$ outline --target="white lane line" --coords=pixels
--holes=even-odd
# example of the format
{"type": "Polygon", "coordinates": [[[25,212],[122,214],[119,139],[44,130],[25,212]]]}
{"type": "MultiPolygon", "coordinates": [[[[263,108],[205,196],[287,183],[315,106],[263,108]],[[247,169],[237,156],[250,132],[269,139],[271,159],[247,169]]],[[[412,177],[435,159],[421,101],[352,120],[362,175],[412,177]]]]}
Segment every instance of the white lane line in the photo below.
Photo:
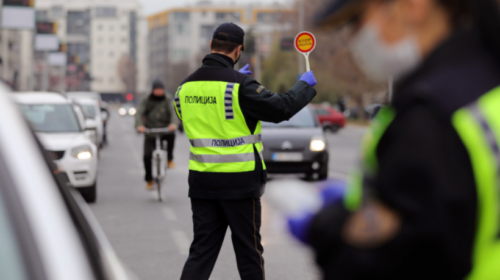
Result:
{"type": "Polygon", "coordinates": [[[178,220],[177,216],[175,212],[172,208],[168,207],[164,207],[162,210],[163,215],[167,221],[176,221],[178,220]]]}
{"type": "Polygon", "coordinates": [[[186,256],[188,255],[190,246],[190,240],[185,232],[181,230],[171,230],[171,234],[180,254],[186,256]]]}

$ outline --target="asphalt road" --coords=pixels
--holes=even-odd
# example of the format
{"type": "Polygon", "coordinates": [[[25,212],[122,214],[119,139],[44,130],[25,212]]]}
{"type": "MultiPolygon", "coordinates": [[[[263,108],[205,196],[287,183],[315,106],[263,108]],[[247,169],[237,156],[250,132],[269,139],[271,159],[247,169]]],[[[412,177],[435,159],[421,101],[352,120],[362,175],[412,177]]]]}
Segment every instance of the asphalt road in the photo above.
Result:
{"type": "MultiPolygon", "coordinates": [[[[187,181],[189,144],[184,134],[178,134],[176,143],[175,156],[176,168],[168,171],[164,190],[164,202],[159,203],[155,192],[147,192],[143,181],[142,144],[143,136],[136,133],[133,129],[133,119],[129,117],[120,117],[114,113],[108,127],[109,145],[102,150],[100,156],[98,176],[98,202],[91,207],[117,253],[127,268],[135,278],[146,280],[169,279],[179,279],[192,239],[192,224],[187,181]]],[[[319,278],[310,251],[290,238],[284,230],[283,222],[275,211],[264,202],[262,231],[266,274],[268,280],[288,279],[313,280],[319,278]]],[[[345,179],[351,166],[356,163],[359,141],[365,129],[351,126],[335,134],[328,134],[330,156],[330,177],[345,179]]],[[[212,275],[211,280],[230,280],[239,279],[229,230],[212,275]]]]}

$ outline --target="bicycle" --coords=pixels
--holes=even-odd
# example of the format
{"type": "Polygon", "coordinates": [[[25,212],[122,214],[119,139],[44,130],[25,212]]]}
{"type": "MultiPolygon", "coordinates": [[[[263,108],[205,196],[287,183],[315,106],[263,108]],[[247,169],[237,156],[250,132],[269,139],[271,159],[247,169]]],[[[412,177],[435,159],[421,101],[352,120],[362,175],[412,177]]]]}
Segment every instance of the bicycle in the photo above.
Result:
{"type": "Polygon", "coordinates": [[[150,135],[155,135],[156,139],[156,143],[155,148],[152,155],[152,175],[153,179],[157,186],[158,198],[160,202],[163,201],[161,190],[161,181],[166,177],[167,158],[166,143],[161,143],[161,138],[162,134],[173,132],[167,127],[165,128],[154,128],[145,130],[145,134],[150,135]]]}

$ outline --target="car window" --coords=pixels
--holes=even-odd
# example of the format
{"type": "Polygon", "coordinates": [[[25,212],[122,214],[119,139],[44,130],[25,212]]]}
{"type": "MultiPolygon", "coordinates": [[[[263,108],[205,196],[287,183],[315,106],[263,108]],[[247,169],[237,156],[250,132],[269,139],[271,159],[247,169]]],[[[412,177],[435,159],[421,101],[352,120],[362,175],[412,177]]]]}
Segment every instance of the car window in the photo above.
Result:
{"type": "Polygon", "coordinates": [[[36,132],[56,133],[65,132],[69,133],[74,132],[80,132],[80,126],[73,110],[70,104],[22,104],[21,108],[24,114],[31,124],[36,132]]]}
{"type": "Polygon", "coordinates": [[[330,112],[328,110],[324,109],[315,109],[316,113],[319,115],[330,115],[330,112]]]}
{"type": "Polygon", "coordinates": [[[14,279],[18,280],[27,279],[25,272],[26,271],[22,257],[21,248],[19,247],[13,230],[14,226],[9,219],[1,192],[0,193],[0,263],[0,279],[14,279]]]}
{"type": "Polygon", "coordinates": [[[86,112],[89,118],[95,119],[96,115],[96,113],[94,105],[88,104],[84,105],[82,105],[82,106],[86,112]]]}
{"type": "Polygon", "coordinates": [[[315,120],[315,116],[312,111],[312,110],[307,107],[300,111],[293,117],[288,121],[284,121],[278,124],[263,122],[262,125],[264,127],[316,127],[317,125],[315,120]]]}

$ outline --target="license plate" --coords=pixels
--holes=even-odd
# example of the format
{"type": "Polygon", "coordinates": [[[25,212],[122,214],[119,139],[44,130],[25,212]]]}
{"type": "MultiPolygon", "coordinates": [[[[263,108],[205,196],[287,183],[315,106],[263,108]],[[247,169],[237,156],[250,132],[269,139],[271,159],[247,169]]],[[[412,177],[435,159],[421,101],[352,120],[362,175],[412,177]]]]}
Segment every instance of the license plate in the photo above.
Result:
{"type": "Polygon", "coordinates": [[[303,160],[303,154],[301,153],[273,153],[272,157],[273,161],[290,162],[299,162],[303,160]]]}

